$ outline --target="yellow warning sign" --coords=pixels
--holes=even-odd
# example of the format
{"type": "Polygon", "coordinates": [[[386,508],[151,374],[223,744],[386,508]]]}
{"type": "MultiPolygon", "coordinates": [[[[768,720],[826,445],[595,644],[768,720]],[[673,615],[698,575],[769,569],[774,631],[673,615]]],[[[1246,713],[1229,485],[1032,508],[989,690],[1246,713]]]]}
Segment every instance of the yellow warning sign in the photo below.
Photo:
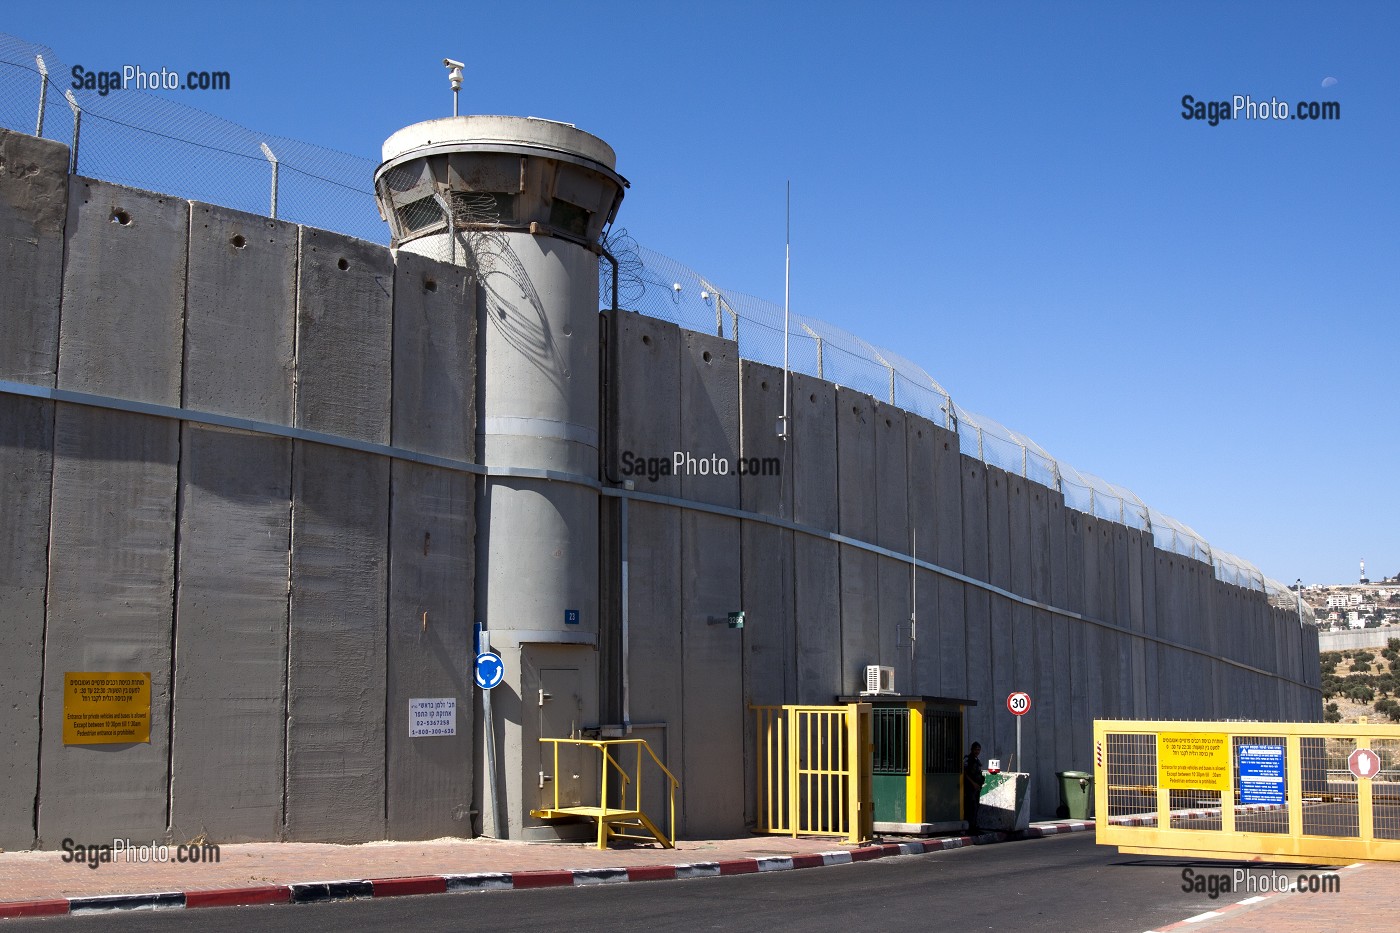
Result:
{"type": "Polygon", "coordinates": [[[1231,787],[1231,758],[1228,735],[1221,733],[1163,733],[1158,734],[1158,786],[1162,788],[1229,791],[1231,787]]]}
{"type": "Polygon", "coordinates": [[[66,672],[64,676],[63,741],[65,745],[145,743],[150,742],[151,676],[149,672],[66,672]]]}

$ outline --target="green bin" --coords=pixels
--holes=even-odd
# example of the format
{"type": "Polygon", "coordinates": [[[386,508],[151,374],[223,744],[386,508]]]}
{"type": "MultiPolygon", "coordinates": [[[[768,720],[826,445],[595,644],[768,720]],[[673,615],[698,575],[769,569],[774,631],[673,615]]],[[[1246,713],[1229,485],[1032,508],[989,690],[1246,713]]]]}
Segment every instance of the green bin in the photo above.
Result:
{"type": "Polygon", "coordinates": [[[1056,814],[1061,818],[1087,820],[1091,811],[1094,792],[1094,782],[1092,774],[1080,771],[1057,772],[1060,790],[1060,805],[1056,814]]]}

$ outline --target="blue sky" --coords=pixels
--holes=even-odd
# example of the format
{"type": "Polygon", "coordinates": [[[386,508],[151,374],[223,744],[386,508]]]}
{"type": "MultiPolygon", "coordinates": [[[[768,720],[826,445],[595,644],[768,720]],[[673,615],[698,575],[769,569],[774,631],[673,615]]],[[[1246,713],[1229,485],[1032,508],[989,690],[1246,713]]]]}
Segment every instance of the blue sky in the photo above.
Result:
{"type": "Polygon", "coordinates": [[[782,301],[785,181],[792,180],[792,305],[919,362],[963,405],[1027,434],[1062,460],[1119,484],[1280,580],[1353,581],[1363,556],[1373,577],[1399,572],[1400,392],[1400,8],[1393,4],[879,4],[650,3],[250,4],[10,4],[0,30],[51,47],[68,63],[99,70],[129,64],[231,72],[231,90],[169,95],[246,127],[376,159],[383,138],[402,125],[451,113],[442,57],[468,62],[462,112],[529,114],[569,121],[610,141],[632,186],[618,220],[644,245],[682,261],[728,289],[782,301]],[[1181,118],[1181,96],[1340,102],[1341,120],[1205,123],[1181,118]]]}

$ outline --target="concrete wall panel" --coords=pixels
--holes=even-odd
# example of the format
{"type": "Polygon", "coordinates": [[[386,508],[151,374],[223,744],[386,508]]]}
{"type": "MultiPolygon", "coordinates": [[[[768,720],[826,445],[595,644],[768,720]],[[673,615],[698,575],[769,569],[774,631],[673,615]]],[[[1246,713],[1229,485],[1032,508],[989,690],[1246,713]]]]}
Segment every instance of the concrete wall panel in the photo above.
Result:
{"type": "MultiPolygon", "coordinates": [[[[0,394],[0,498],[6,519],[0,523],[0,643],[5,647],[0,653],[0,785],[9,789],[0,800],[0,848],[12,850],[30,847],[35,838],[34,801],[38,785],[40,695],[43,688],[45,609],[48,563],[54,403],[0,394]]],[[[4,153],[5,139],[0,136],[0,154],[4,153]]]]}
{"type": "Polygon", "coordinates": [[[748,715],[743,703],[742,663],[743,631],[728,628],[726,615],[740,603],[739,520],[692,511],[682,516],[682,587],[684,614],[682,656],[684,692],[683,711],[685,725],[681,801],[684,832],[704,839],[742,831],[745,810],[744,787],[752,749],[744,748],[744,719],[748,715]]]}
{"type": "MultiPolygon", "coordinates": [[[[650,732],[647,738],[661,741],[653,750],[673,771],[682,767],[684,671],[682,655],[681,511],[672,507],[636,502],[629,504],[629,659],[630,719],[635,723],[662,723],[665,729],[650,732]]],[[[680,420],[680,361],[682,334],[674,325],[632,313],[620,313],[617,334],[619,386],[617,416],[618,448],[612,469],[615,479],[632,479],[638,490],[664,495],[680,495],[680,476],[645,469],[647,459],[666,460],[682,446],[680,420]],[[640,464],[639,472],[630,472],[627,464],[640,464]],[[644,386],[645,390],[628,390],[628,386],[644,386]]]]}
{"type": "MultiPolygon", "coordinates": [[[[983,740],[989,756],[1009,762],[1014,751],[1014,719],[1004,708],[1005,697],[1017,688],[1014,667],[1014,644],[1012,628],[1012,602],[1003,597],[991,594],[988,599],[990,624],[989,654],[990,692],[987,699],[990,729],[986,734],[990,741],[983,740]]],[[[987,465],[986,472],[988,567],[988,581],[994,585],[1008,590],[1012,588],[1011,554],[1010,477],[1003,469],[987,465]]]]}
{"type": "Polygon", "coordinates": [[[766,515],[791,519],[793,493],[791,475],[793,466],[791,444],[776,436],[776,425],[783,411],[783,374],[781,369],[742,359],[740,363],[741,453],[745,461],[759,469],[746,468],[739,476],[741,502],[743,509],[766,515]]]}
{"type": "Polygon", "coordinates": [[[298,265],[296,397],[296,426],[376,443],[390,441],[391,341],[394,274],[393,260],[385,247],[329,232],[302,227],[298,265]]]}
{"type": "MultiPolygon", "coordinates": [[[[944,432],[927,419],[908,413],[906,420],[907,479],[911,554],[921,560],[936,564],[939,531],[934,447],[941,442],[944,432]]],[[[939,575],[919,569],[915,576],[915,588],[911,612],[917,617],[913,668],[906,693],[947,696],[942,681],[938,639],[941,619],[938,605],[939,575]]]]}
{"type": "Polygon", "coordinates": [[[475,695],[472,673],[474,482],[466,475],[400,460],[392,465],[392,493],[386,693],[387,833],[394,839],[425,839],[471,835],[473,710],[475,695]],[[454,698],[456,706],[455,736],[413,737],[409,731],[409,700],[454,698]]]}
{"type": "Polygon", "coordinates": [[[637,723],[666,723],[666,747],[653,749],[673,770],[680,766],[683,734],[682,701],[684,690],[681,585],[681,512],[671,507],[638,502],[629,504],[630,548],[629,627],[630,719],[637,723]]]}
{"type": "Polygon", "coordinates": [[[464,269],[402,251],[397,257],[393,291],[392,441],[395,446],[459,460],[474,460],[476,423],[475,366],[477,312],[475,302],[477,291],[464,269]]]}
{"type": "MultiPolygon", "coordinates": [[[[792,581],[792,533],[755,523],[744,523],[742,530],[742,605],[749,617],[743,630],[746,703],[777,704],[796,702],[796,659],[792,581]]],[[[747,361],[741,361],[741,454],[747,464],[775,464],[781,472],[767,475],[763,469],[742,472],[740,476],[741,501],[746,510],[788,519],[792,515],[789,447],[776,433],[775,426],[782,412],[783,373],[779,369],[747,361]]]]}
{"type": "MultiPolygon", "coordinates": [[[[1122,525],[1114,525],[1110,535],[1113,551],[1114,568],[1115,624],[1133,631],[1141,631],[1134,623],[1133,600],[1129,535],[1137,532],[1122,525]]],[[[1116,638],[1118,648],[1120,669],[1119,693],[1116,699],[1117,714],[1123,718],[1133,718],[1139,708],[1138,695],[1144,677],[1141,639],[1119,634],[1116,638]]]]}
{"type": "MultiPolygon", "coordinates": [[[[830,703],[843,684],[839,546],[833,542],[800,534],[793,539],[797,702],[809,704],[830,703]]],[[[839,528],[839,501],[837,481],[837,391],[830,383],[797,373],[792,374],[793,453],[792,457],[793,513],[796,522],[828,530],[839,528]]]]}
{"type": "MultiPolygon", "coordinates": [[[[1096,626],[1090,637],[1097,642],[1097,649],[1091,648],[1091,658],[1097,658],[1098,705],[1091,710],[1091,718],[1118,718],[1118,699],[1122,693],[1124,655],[1120,649],[1119,636],[1111,630],[1096,626]]],[[[1117,524],[1103,519],[1096,519],[1092,539],[1085,542],[1095,552],[1098,587],[1098,611],[1093,617],[1117,624],[1117,606],[1115,588],[1115,573],[1112,537],[1117,524]]],[[[1093,586],[1093,578],[1086,578],[1086,587],[1093,586]]]]}
{"type": "MultiPolygon", "coordinates": [[[[1032,485],[1019,476],[1008,475],[1008,499],[1010,522],[1010,546],[1012,590],[1020,595],[1032,596],[1034,589],[1032,576],[1031,495],[1032,485]]],[[[1031,692],[1034,705],[1036,688],[1035,677],[1035,643],[1034,621],[1031,608],[1018,603],[1010,604],[1011,614],[1012,662],[1012,689],[1031,692]]],[[[1034,734],[1027,731],[1030,720],[1022,723],[1022,758],[1018,760],[1018,769],[1029,770],[1023,766],[1039,761],[1035,746],[1034,734]]],[[[1014,721],[1011,731],[1014,739],[1014,721]]]]}
{"type": "MultiPolygon", "coordinates": [[[[1082,623],[1074,622],[1062,615],[1054,615],[1051,620],[1052,630],[1051,655],[1053,671],[1050,676],[1054,697],[1055,735],[1056,739],[1053,767],[1056,771],[1076,769],[1081,753],[1075,741],[1072,669],[1072,631],[1082,623]]],[[[1047,534],[1049,553],[1051,605],[1068,607],[1070,544],[1067,540],[1069,511],[1064,505],[1062,495],[1056,494],[1049,497],[1047,516],[1047,534]]]]}
{"type": "Polygon", "coordinates": [[[0,130],[0,261],[0,332],[6,336],[0,343],[0,379],[53,387],[55,379],[59,330],[59,304],[62,284],[63,236],[67,211],[69,150],[64,145],[7,130],[0,130]]]}
{"type": "MultiPolygon", "coordinates": [[[[1071,768],[1084,770],[1079,764],[1090,764],[1086,759],[1092,739],[1092,697],[1097,695],[1099,657],[1090,655],[1091,647],[1096,645],[1095,626],[1070,620],[1068,624],[1068,652],[1071,768]]],[[[1085,602],[1086,556],[1086,538],[1091,537],[1094,520],[1082,513],[1067,507],[1063,510],[1064,525],[1067,607],[1072,611],[1087,613],[1085,602]]]]}
{"type": "Polygon", "coordinates": [[[178,438],[178,424],[169,420],[62,404],[57,408],[45,658],[44,717],[39,835],[50,847],[62,839],[161,838],[167,825],[170,683],[178,438]],[[149,672],[151,680],[150,743],[133,745],[63,745],[64,673],[78,671],[149,672]]]}
{"type": "MultiPolygon", "coordinates": [[[[1154,538],[1151,532],[1144,532],[1139,539],[1139,565],[1141,573],[1141,606],[1143,631],[1151,637],[1157,634],[1156,570],[1157,564],[1154,538]]],[[[1164,654],[1154,640],[1146,640],[1144,647],[1145,681],[1143,690],[1145,706],[1144,717],[1153,719],[1162,718],[1160,695],[1163,673],[1162,666],[1164,654]]]]}
{"type": "Polygon", "coordinates": [[[286,838],[293,841],[348,842],[382,838],[385,831],[385,729],[386,615],[390,464],[381,457],[296,441],[295,450],[288,681],[286,838]]]}
{"type": "Polygon", "coordinates": [[[632,479],[639,491],[678,497],[681,492],[680,477],[659,468],[663,460],[669,467],[672,454],[681,447],[680,359],[682,332],[674,325],[630,312],[620,312],[617,328],[617,368],[619,383],[616,414],[617,449],[608,473],[617,481],[632,479]],[[648,461],[658,468],[648,472],[648,461]],[[645,389],[628,389],[639,385],[645,389]]]}
{"type": "Polygon", "coordinates": [[[791,380],[793,429],[792,448],[793,517],[796,522],[835,532],[839,527],[839,513],[836,415],[837,391],[831,383],[798,373],[792,373],[791,380]]]}
{"type": "Polygon", "coordinates": [[[739,478],[735,466],[740,447],[738,356],[736,344],[719,338],[691,331],[681,331],[680,384],[681,450],[695,458],[698,467],[685,469],[680,476],[680,494],[690,500],[732,507],[740,506],[739,478]],[[706,475],[698,469],[699,461],[713,456],[729,463],[729,472],[722,475],[712,472],[706,475]]]}
{"type": "Polygon", "coordinates": [[[71,178],[65,234],[67,256],[64,271],[58,387],[165,405],[179,405],[189,217],[189,202],[87,179],[71,178]]]}
{"type": "MultiPolygon", "coordinates": [[[[284,822],[288,590],[292,451],[288,440],[186,425],[181,435],[181,488],[171,811],[172,833],[181,840],[203,834],[221,842],[278,838],[284,822]]],[[[297,227],[208,204],[191,204],[186,304],[183,403],[190,408],[282,424],[292,423],[297,227]]]]}
{"type": "MultiPolygon", "coordinates": [[[[967,674],[967,697],[976,700],[979,705],[967,711],[968,741],[980,741],[990,749],[994,700],[991,676],[991,597],[985,590],[970,586],[964,586],[965,651],[964,658],[967,674]]],[[[961,486],[963,545],[963,572],[979,580],[987,580],[989,576],[987,506],[988,484],[986,467],[979,461],[962,455],[961,460],[962,481],[961,486]]]]}
{"type": "MultiPolygon", "coordinates": [[[[910,549],[910,508],[908,490],[909,485],[906,438],[906,414],[902,409],[886,404],[878,404],[874,410],[875,471],[876,534],[875,544],[906,555],[910,549]]],[[[909,563],[877,556],[878,616],[878,663],[894,667],[896,672],[896,688],[906,693],[913,680],[909,637],[910,608],[913,580],[909,563]]]]}
{"type": "MultiPolygon", "coordinates": [[[[873,541],[878,533],[878,502],[874,479],[876,472],[875,433],[878,402],[866,394],[838,387],[836,395],[837,451],[839,494],[839,529],[842,534],[865,541],[873,541]]],[[[879,624],[879,565],[877,557],[870,552],[842,545],[840,551],[842,677],[838,693],[853,694],[863,688],[864,666],[882,663],[879,624]]]]}
{"type": "Polygon", "coordinates": [[[180,517],[172,768],[172,835],[181,842],[202,835],[220,843],[277,839],[282,831],[285,764],[288,588],[290,528],[291,440],[185,425],[182,431],[180,517]]]}
{"type": "MultiPolygon", "coordinates": [[[[936,535],[935,564],[960,573],[963,567],[962,462],[957,434],[936,428],[933,452],[936,535]]],[[[942,576],[938,580],[937,650],[943,695],[969,699],[966,660],[965,584],[942,576]]]]}
{"type": "MultiPolygon", "coordinates": [[[[1057,759],[1056,749],[1059,723],[1064,714],[1059,687],[1061,668],[1057,667],[1055,648],[1056,614],[1034,609],[1031,614],[1030,689],[1034,704],[1025,725],[1032,739],[1026,746],[1027,760],[1034,778],[1033,811],[1040,815],[1054,815],[1058,794],[1054,775],[1057,759]]],[[[1029,596],[1036,600],[1053,606],[1050,501],[1062,499],[1058,492],[1035,483],[1026,483],[1026,494],[1028,501],[1028,556],[1030,576],[1029,596]]]]}
{"type": "MultiPolygon", "coordinates": [[[[1143,532],[1133,529],[1125,529],[1119,559],[1120,566],[1126,569],[1126,579],[1119,585],[1126,585],[1128,600],[1127,626],[1137,633],[1144,632],[1144,622],[1142,542],[1143,532]]],[[[1131,718],[1146,718],[1147,700],[1148,672],[1146,666],[1146,639],[1134,638],[1130,642],[1132,672],[1130,702],[1124,708],[1131,710],[1131,718]]]]}
{"type": "MultiPolygon", "coordinates": [[[[794,627],[793,544],[791,531],[745,521],[741,528],[741,603],[747,617],[742,634],[744,705],[796,703],[796,639],[794,627]]],[[[788,519],[792,518],[791,445],[777,435],[776,426],[783,411],[784,374],[780,369],[748,361],[740,362],[741,455],[747,468],[740,473],[740,498],[744,509],[788,519]],[[764,468],[771,464],[779,469],[774,474],[764,468]]],[[[746,822],[753,820],[756,796],[754,767],[744,767],[746,822]]],[[[746,756],[756,745],[754,717],[745,713],[743,743],[746,756]]]]}
{"type": "MultiPolygon", "coordinates": [[[[745,773],[743,679],[743,633],[727,626],[727,614],[741,607],[740,521],[734,519],[688,511],[681,515],[682,641],[684,739],[681,807],[684,831],[693,836],[737,832],[743,829],[745,773]]],[[[733,464],[740,450],[738,350],[732,342],[693,332],[682,332],[680,372],[681,449],[699,458],[717,456],[733,464]]],[[[739,506],[739,478],[732,470],[728,475],[681,475],[681,492],[686,498],[733,507],[739,506]]]]}
{"type": "Polygon", "coordinates": [[[191,204],[183,393],[186,407],[279,424],[291,424],[295,359],[297,226],[208,204],[191,204]]]}

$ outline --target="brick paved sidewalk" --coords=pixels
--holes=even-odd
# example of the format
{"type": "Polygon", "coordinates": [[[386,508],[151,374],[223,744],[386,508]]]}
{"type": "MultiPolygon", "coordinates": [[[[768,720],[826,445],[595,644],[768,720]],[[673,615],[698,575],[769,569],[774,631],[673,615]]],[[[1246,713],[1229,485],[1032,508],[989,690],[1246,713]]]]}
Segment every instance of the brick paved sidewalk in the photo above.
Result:
{"type": "MultiPolygon", "coordinates": [[[[1176,933],[1185,929],[1203,933],[1367,933],[1396,927],[1393,915],[1396,889],[1400,882],[1400,863],[1372,862],[1336,869],[1341,878],[1341,891],[1334,893],[1279,893],[1241,898],[1237,895],[1213,910],[1157,929],[1157,933],[1176,933]]],[[[1299,867],[1278,870],[1281,874],[1314,873],[1315,869],[1299,867]]]]}
{"type": "MultiPolygon", "coordinates": [[[[221,846],[218,863],[141,862],[119,859],[96,866],[64,860],[64,851],[0,853],[0,917],[138,906],[202,906],[252,897],[256,903],[330,899],[342,896],[375,896],[448,890],[464,890],[689,877],[811,867],[972,845],[968,837],[855,847],[843,846],[831,839],[797,839],[780,836],[746,836],[742,838],[679,842],[675,850],[646,847],[601,850],[581,844],[533,845],[514,841],[445,839],[423,842],[386,842],[349,846],[296,843],[233,844],[221,846]],[[122,905],[92,902],[109,896],[129,899],[122,905]]],[[[1092,829],[1092,823],[1071,821],[1034,826],[1026,837],[1092,829]]],[[[990,832],[976,842],[1002,842],[1008,836],[990,832]]]]}
{"type": "Polygon", "coordinates": [[[62,862],[63,851],[0,853],[0,902],[164,891],[203,890],[343,879],[414,877],[423,875],[580,869],[672,864],[779,855],[811,854],[841,848],[832,840],[750,836],[736,839],[679,842],[675,851],[646,847],[599,850],[589,844],[529,844],[489,839],[444,839],[422,842],[384,842],[350,846],[298,843],[223,844],[218,864],[102,863],[95,870],[84,864],[62,862]]]}

